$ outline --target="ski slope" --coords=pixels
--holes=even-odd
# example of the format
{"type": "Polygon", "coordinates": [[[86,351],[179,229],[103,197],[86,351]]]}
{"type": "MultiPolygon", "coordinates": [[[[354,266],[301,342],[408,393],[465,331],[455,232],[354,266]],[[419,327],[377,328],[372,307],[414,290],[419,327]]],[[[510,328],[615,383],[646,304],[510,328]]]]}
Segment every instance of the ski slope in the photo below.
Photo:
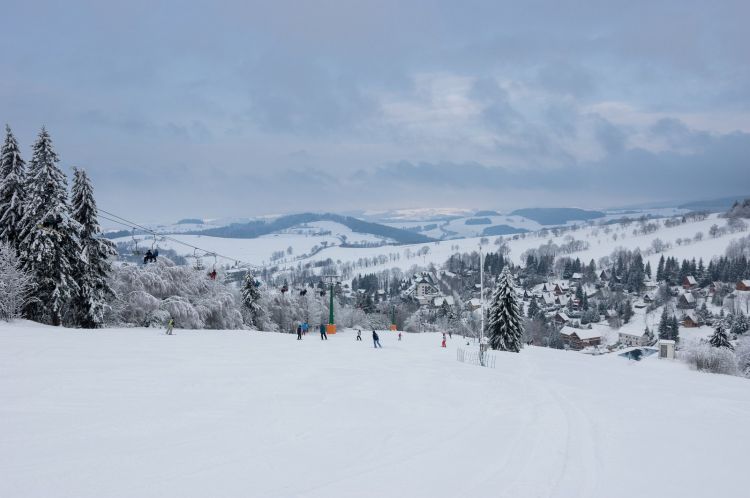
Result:
{"type": "Polygon", "coordinates": [[[391,332],[380,332],[384,349],[373,350],[368,332],[360,344],[348,330],[322,342],[312,333],[299,342],[291,335],[242,331],[177,331],[174,337],[153,329],[69,330],[19,322],[0,326],[0,497],[27,497],[445,497],[675,497],[742,496],[746,489],[743,477],[750,431],[750,385],[746,379],[692,372],[682,363],[650,358],[636,364],[612,355],[598,357],[533,347],[516,354],[498,354],[496,370],[456,362],[455,348],[463,342],[455,336],[443,350],[437,334],[406,334],[400,343],[391,332]]]}

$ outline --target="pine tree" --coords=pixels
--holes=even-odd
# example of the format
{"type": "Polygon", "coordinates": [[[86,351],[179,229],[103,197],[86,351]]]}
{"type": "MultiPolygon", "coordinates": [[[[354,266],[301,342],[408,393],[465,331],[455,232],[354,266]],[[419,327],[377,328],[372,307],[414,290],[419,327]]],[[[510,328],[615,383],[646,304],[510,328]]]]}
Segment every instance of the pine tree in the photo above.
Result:
{"type": "Polygon", "coordinates": [[[718,320],[715,326],[714,332],[709,341],[712,347],[719,348],[727,348],[734,351],[734,346],[730,343],[728,335],[726,330],[726,326],[724,320],[718,320]]]}
{"type": "Polygon", "coordinates": [[[670,318],[667,312],[666,305],[663,310],[657,330],[659,339],[678,341],[678,334],[679,326],[676,318],[673,314],[670,318]]]}
{"type": "Polygon", "coordinates": [[[77,234],[79,230],[78,223],[70,218],[67,196],[67,183],[64,175],[56,164],[59,160],[53,149],[49,134],[43,127],[34,146],[25,185],[26,199],[23,208],[19,248],[19,254],[25,270],[32,274],[36,282],[32,298],[25,309],[26,316],[31,319],[54,325],[60,325],[71,301],[78,291],[75,274],[81,252],[77,234]]]}
{"type": "Polygon", "coordinates": [[[17,251],[19,243],[21,221],[23,213],[25,170],[25,164],[20,155],[18,144],[9,126],[6,125],[6,137],[0,153],[0,242],[6,242],[17,251]]]}
{"type": "Polygon", "coordinates": [[[114,295],[108,283],[108,277],[112,269],[109,259],[117,254],[113,242],[100,237],[101,231],[97,217],[97,210],[91,183],[85,171],[80,169],[74,169],[74,179],[72,189],[72,217],[80,226],[79,238],[82,250],[82,255],[78,262],[76,274],[76,279],[79,285],[79,290],[75,300],[76,318],[78,325],[84,328],[97,328],[103,325],[107,298],[114,295]]]}
{"type": "Polygon", "coordinates": [[[748,317],[740,310],[738,314],[735,316],[731,326],[730,332],[734,335],[738,336],[743,334],[747,332],[750,325],[748,322],[748,317]]]}
{"type": "Polygon", "coordinates": [[[519,352],[522,346],[521,339],[523,332],[523,324],[518,304],[518,300],[513,278],[507,266],[502,272],[489,310],[488,323],[491,349],[497,350],[519,352]]]}
{"type": "Polygon", "coordinates": [[[252,326],[258,326],[258,319],[262,312],[262,308],[260,304],[261,295],[258,289],[258,285],[252,273],[248,271],[245,277],[241,291],[242,297],[242,305],[249,312],[250,324],[252,326]]]}
{"type": "Polygon", "coordinates": [[[665,280],[666,276],[665,275],[665,260],[663,254],[660,257],[657,267],[656,278],[657,282],[661,282],[661,281],[665,280]]]}
{"type": "Polygon", "coordinates": [[[650,279],[652,278],[652,272],[650,262],[647,262],[644,271],[646,276],[650,279]]]}
{"type": "Polygon", "coordinates": [[[670,321],[670,331],[671,339],[678,343],[679,340],[679,323],[676,317],[676,316],[673,315],[670,321]]]}
{"type": "Polygon", "coordinates": [[[528,314],[526,315],[530,318],[533,318],[538,314],[540,309],[539,307],[535,296],[532,296],[528,309],[528,314]]]}

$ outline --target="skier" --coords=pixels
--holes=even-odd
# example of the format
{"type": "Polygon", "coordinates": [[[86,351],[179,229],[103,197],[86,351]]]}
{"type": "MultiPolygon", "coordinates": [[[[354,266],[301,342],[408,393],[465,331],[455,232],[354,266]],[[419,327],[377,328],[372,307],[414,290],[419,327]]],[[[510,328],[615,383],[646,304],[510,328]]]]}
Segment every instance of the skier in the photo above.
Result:
{"type": "Polygon", "coordinates": [[[309,325],[307,321],[304,321],[302,325],[302,331],[303,335],[306,335],[309,329],[309,325]]]}
{"type": "Polygon", "coordinates": [[[321,324],[320,326],[320,330],[321,340],[327,340],[327,334],[325,324],[321,324]]]}
{"type": "Polygon", "coordinates": [[[297,334],[297,340],[301,340],[302,339],[302,335],[303,329],[302,325],[298,325],[296,330],[297,334]]]}
{"type": "Polygon", "coordinates": [[[144,264],[146,264],[152,261],[155,261],[155,259],[151,250],[149,250],[145,253],[144,257],[143,262],[144,260],[144,264]]]}
{"type": "Polygon", "coordinates": [[[447,338],[443,337],[441,345],[442,348],[446,348],[447,347],[446,343],[446,339],[447,338]]]}
{"type": "Polygon", "coordinates": [[[374,344],[374,348],[378,348],[378,347],[382,348],[382,346],[379,341],[379,337],[375,330],[372,331],[372,336],[374,344]]]}
{"type": "Polygon", "coordinates": [[[398,334],[398,341],[401,341],[402,337],[402,335],[400,331],[398,334]]]}
{"type": "Polygon", "coordinates": [[[174,321],[172,318],[170,318],[167,325],[166,330],[166,335],[173,335],[174,321]]]}
{"type": "Polygon", "coordinates": [[[214,269],[208,275],[211,280],[216,280],[217,274],[216,270],[214,269]]]}
{"type": "Polygon", "coordinates": [[[358,341],[362,341],[361,334],[361,330],[358,329],[357,332],[356,340],[358,341]]]}
{"type": "Polygon", "coordinates": [[[448,335],[449,333],[449,338],[453,339],[452,338],[452,331],[449,330],[448,335]]]}

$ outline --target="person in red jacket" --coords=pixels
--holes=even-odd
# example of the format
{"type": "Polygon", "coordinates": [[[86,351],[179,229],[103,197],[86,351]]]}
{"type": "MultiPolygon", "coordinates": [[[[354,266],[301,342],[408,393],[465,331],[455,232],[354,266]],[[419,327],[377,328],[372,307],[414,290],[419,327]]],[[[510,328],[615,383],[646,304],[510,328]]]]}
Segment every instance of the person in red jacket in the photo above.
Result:
{"type": "Polygon", "coordinates": [[[442,348],[446,348],[447,347],[446,344],[446,340],[444,337],[442,340],[441,346],[442,348]]]}

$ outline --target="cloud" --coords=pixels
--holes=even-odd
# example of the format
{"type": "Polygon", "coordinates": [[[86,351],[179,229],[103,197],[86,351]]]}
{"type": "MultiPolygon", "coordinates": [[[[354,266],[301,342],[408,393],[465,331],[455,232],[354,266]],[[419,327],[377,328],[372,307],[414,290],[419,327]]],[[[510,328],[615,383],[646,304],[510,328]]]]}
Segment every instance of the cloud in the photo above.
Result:
{"type": "Polygon", "coordinates": [[[126,5],[11,1],[3,10],[10,22],[0,32],[0,46],[9,47],[0,84],[0,118],[12,125],[27,152],[41,124],[47,124],[64,164],[87,167],[105,204],[152,219],[179,218],[187,211],[199,216],[250,215],[273,211],[311,209],[309,199],[321,194],[320,209],[440,204],[556,203],[658,200],[670,196],[734,193],[744,181],[747,135],[750,131],[750,4],[737,0],[724,2],[638,1],[616,6],[587,0],[576,7],[550,0],[519,3],[472,0],[468,3],[384,0],[353,2],[221,2],[208,9],[199,4],[135,0],[126,5]]]}

